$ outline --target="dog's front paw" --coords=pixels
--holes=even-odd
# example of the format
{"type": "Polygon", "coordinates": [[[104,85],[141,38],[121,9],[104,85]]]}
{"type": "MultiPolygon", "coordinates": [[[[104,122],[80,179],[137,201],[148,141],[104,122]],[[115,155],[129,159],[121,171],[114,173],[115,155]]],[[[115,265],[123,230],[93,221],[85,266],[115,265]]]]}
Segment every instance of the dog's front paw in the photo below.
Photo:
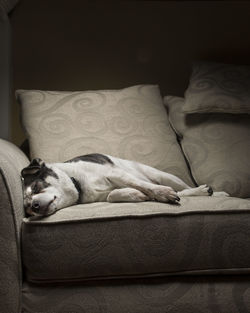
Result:
{"type": "Polygon", "coordinates": [[[166,203],[166,202],[175,203],[179,202],[180,200],[179,196],[177,194],[171,187],[163,186],[158,186],[152,189],[153,196],[152,194],[152,196],[154,199],[155,200],[166,203]]]}

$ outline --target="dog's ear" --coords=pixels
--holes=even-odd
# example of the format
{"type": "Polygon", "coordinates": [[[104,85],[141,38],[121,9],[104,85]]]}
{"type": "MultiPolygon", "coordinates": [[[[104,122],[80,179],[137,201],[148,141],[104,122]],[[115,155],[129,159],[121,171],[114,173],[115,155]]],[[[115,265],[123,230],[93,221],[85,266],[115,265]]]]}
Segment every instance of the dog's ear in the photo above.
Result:
{"type": "Polygon", "coordinates": [[[40,159],[41,158],[37,158],[32,160],[28,167],[24,168],[21,172],[22,177],[24,178],[28,176],[30,176],[39,175],[41,171],[42,168],[45,167],[45,162],[40,159]]]}

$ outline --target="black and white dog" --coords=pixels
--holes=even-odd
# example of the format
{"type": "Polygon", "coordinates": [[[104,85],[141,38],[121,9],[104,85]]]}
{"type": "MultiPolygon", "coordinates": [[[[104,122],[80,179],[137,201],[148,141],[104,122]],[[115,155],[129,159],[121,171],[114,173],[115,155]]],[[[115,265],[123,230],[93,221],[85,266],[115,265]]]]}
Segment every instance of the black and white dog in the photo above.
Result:
{"type": "MultiPolygon", "coordinates": [[[[23,169],[21,173],[24,184],[24,206],[27,213],[36,216],[46,216],[52,214],[58,210],[75,204],[84,203],[89,203],[101,201],[114,202],[132,202],[151,201],[155,200],[161,202],[179,203],[181,196],[208,196],[214,193],[211,188],[206,185],[202,185],[195,188],[189,186],[179,178],[171,174],[166,173],[146,165],[136,162],[100,154],[90,154],[72,159],[64,163],[54,163],[46,164],[40,159],[33,159],[29,166],[23,169]]],[[[228,195],[223,192],[218,192],[213,195],[228,195]]]]}

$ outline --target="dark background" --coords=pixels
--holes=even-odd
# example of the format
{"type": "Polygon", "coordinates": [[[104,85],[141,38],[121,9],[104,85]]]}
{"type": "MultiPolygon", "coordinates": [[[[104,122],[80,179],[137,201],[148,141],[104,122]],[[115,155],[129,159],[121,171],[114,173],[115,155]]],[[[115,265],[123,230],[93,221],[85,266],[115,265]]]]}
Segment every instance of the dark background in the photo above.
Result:
{"type": "MultiPolygon", "coordinates": [[[[22,0],[11,14],[10,19],[12,28],[13,50],[13,89],[81,90],[96,89],[111,89],[127,87],[135,84],[148,83],[159,84],[163,95],[169,94],[182,96],[188,84],[192,61],[199,59],[240,64],[250,64],[250,2],[246,1],[97,1],[72,0],[22,0]]],[[[20,127],[18,107],[13,95],[11,121],[11,140],[18,145],[23,141],[24,135],[20,127]]]]}

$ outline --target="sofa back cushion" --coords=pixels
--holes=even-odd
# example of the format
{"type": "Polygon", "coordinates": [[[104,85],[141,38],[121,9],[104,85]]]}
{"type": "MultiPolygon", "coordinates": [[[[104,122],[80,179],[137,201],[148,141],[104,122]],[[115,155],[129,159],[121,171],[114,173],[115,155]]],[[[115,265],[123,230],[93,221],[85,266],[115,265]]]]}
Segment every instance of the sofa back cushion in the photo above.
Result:
{"type": "Polygon", "coordinates": [[[184,159],[174,133],[169,124],[165,107],[158,86],[154,85],[139,85],[119,90],[111,90],[67,92],[32,90],[18,90],[16,94],[21,106],[22,122],[30,143],[31,157],[39,157],[48,162],[62,162],[77,156],[93,152],[107,154],[122,158],[141,162],[176,175],[191,184],[190,176],[184,159]]]}
{"type": "Polygon", "coordinates": [[[185,102],[183,98],[171,96],[166,96],[164,101],[168,108],[170,122],[181,140],[181,145],[185,155],[190,165],[192,174],[198,185],[205,183],[213,187],[214,190],[228,192],[231,196],[242,197],[250,197],[250,135],[250,116],[241,114],[237,115],[231,114],[186,114],[181,111],[185,102]]]}
{"type": "Polygon", "coordinates": [[[183,110],[186,113],[209,113],[213,112],[228,113],[246,113],[250,114],[250,66],[232,65],[208,62],[198,62],[194,63],[189,85],[185,93],[185,100],[183,110]]]}

